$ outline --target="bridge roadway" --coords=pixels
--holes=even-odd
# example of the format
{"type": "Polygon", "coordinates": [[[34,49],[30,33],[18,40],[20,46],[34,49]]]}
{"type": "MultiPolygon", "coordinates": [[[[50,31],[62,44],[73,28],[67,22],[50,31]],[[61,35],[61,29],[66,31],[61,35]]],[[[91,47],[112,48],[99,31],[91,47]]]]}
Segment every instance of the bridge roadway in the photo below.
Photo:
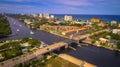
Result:
{"type": "Polygon", "coordinates": [[[40,49],[38,49],[35,51],[34,52],[25,54],[11,59],[4,61],[0,63],[0,67],[12,67],[16,65],[17,64],[25,62],[30,60],[36,57],[51,51],[64,46],[68,46],[68,44],[64,42],[57,42],[59,43],[55,43],[53,44],[40,49]]]}

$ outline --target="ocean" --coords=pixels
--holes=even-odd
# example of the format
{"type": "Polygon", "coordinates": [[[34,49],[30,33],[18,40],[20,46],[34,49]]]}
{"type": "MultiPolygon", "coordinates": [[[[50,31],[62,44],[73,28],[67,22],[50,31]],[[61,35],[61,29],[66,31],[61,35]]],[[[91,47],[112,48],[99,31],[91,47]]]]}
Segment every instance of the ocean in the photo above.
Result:
{"type": "Polygon", "coordinates": [[[90,20],[92,18],[97,18],[106,22],[117,21],[119,24],[120,22],[120,15],[87,15],[73,14],[51,14],[53,15],[57,18],[64,18],[65,15],[70,15],[74,18],[73,19],[77,20],[75,19],[86,20],[90,20]]]}

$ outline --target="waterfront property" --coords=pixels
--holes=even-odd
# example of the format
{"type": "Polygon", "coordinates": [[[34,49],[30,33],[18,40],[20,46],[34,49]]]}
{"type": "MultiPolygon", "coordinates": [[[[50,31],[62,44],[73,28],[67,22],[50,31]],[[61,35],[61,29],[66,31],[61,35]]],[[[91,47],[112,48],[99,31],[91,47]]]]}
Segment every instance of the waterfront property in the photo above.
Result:
{"type": "Polygon", "coordinates": [[[89,28],[91,27],[89,26],[80,27],[70,26],[40,26],[40,29],[43,30],[48,30],[48,32],[51,32],[53,30],[57,32],[58,34],[58,32],[63,35],[69,35],[77,33],[79,33],[88,29],[89,28]]]}
{"type": "Polygon", "coordinates": [[[111,31],[115,34],[120,34],[120,29],[114,29],[111,31]]]}
{"type": "Polygon", "coordinates": [[[41,42],[37,40],[34,39],[24,38],[20,40],[18,40],[8,41],[4,43],[3,42],[1,46],[0,44],[0,53],[2,58],[0,58],[0,62],[6,61],[7,60],[21,55],[25,53],[28,53],[34,51],[33,49],[39,48],[41,44],[41,42]]]}

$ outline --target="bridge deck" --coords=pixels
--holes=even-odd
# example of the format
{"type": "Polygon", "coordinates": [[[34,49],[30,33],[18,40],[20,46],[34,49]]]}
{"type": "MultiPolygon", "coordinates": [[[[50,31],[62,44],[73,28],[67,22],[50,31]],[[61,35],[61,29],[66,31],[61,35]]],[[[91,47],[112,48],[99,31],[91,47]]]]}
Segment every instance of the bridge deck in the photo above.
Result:
{"type": "Polygon", "coordinates": [[[48,46],[41,49],[39,49],[35,51],[32,53],[22,55],[8,60],[4,61],[0,63],[0,67],[11,67],[17,64],[22,63],[26,61],[30,61],[29,60],[34,58],[38,56],[51,51],[64,46],[68,44],[64,42],[57,42],[59,43],[55,43],[53,44],[48,46]]]}

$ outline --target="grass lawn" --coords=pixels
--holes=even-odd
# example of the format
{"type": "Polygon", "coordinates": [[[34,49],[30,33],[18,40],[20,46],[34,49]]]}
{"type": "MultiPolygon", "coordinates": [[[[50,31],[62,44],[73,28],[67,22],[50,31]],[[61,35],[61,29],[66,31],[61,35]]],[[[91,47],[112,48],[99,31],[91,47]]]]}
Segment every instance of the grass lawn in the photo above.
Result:
{"type": "Polygon", "coordinates": [[[42,67],[80,67],[76,65],[61,58],[57,57],[53,59],[51,59],[48,61],[47,62],[44,66],[39,66],[42,67]]]}

